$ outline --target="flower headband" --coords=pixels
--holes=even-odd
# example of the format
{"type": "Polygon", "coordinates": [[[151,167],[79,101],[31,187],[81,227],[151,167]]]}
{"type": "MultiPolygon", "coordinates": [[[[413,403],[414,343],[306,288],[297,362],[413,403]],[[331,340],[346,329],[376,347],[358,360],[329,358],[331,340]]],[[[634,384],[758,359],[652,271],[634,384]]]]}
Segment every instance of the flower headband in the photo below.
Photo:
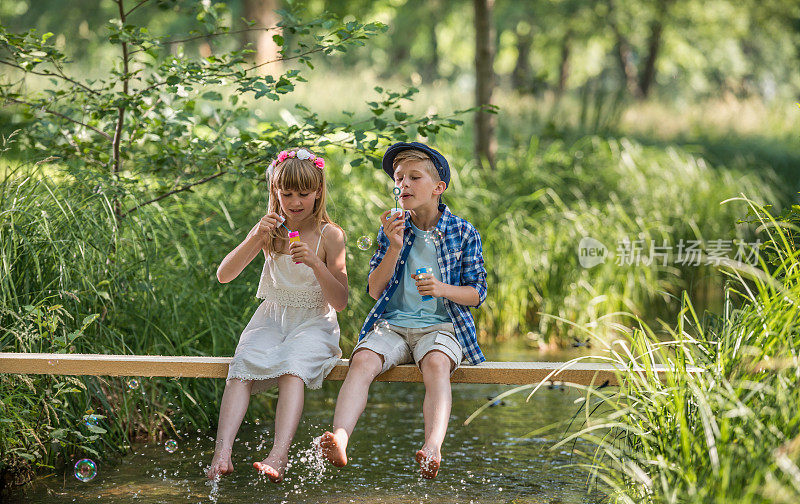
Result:
{"type": "Polygon", "coordinates": [[[275,160],[269,165],[268,172],[271,179],[275,165],[284,161],[288,158],[295,158],[302,160],[311,160],[318,169],[322,170],[325,164],[324,159],[305,149],[300,149],[296,151],[288,151],[284,150],[280,152],[276,160],[275,160]]]}

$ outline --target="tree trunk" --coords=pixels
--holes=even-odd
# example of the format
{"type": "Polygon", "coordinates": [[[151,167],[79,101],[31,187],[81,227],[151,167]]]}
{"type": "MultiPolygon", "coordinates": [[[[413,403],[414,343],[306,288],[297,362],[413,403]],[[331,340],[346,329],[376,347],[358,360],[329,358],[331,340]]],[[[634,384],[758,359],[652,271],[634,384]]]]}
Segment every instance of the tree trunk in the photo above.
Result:
{"type": "Polygon", "coordinates": [[[259,71],[264,74],[276,75],[281,73],[281,66],[279,62],[264,64],[279,59],[281,47],[272,39],[275,34],[282,34],[280,30],[274,28],[281,19],[275,11],[278,7],[278,0],[245,0],[244,7],[244,18],[249,21],[255,21],[254,27],[260,27],[266,29],[249,32],[248,42],[253,43],[256,51],[255,64],[264,66],[259,67],[259,71]]]}
{"type": "Polygon", "coordinates": [[[439,77],[438,37],[436,31],[439,20],[439,13],[442,8],[440,0],[430,0],[428,4],[430,11],[428,22],[430,49],[430,58],[428,62],[426,74],[429,81],[433,81],[439,77]]]}
{"type": "Polygon", "coordinates": [[[617,31],[617,52],[620,69],[628,91],[634,97],[639,97],[639,88],[637,84],[637,72],[635,64],[633,62],[633,53],[630,45],[627,40],[617,31]]]}
{"type": "Polygon", "coordinates": [[[609,0],[608,4],[609,8],[608,21],[616,39],[616,47],[617,57],[621,73],[627,89],[631,96],[639,98],[638,72],[633,60],[633,51],[629,42],[626,37],[622,34],[616,21],[614,10],[615,6],[612,0],[609,0]]]}
{"type": "Polygon", "coordinates": [[[569,74],[569,59],[570,55],[572,31],[568,29],[562,42],[561,61],[559,72],[559,79],[557,91],[557,95],[561,96],[565,90],[569,74]]]}
{"type": "Polygon", "coordinates": [[[647,98],[655,81],[656,75],[656,62],[661,46],[661,40],[663,29],[663,25],[666,14],[668,3],[672,0],[659,0],[659,9],[656,18],[651,24],[651,32],[648,45],[648,56],[645,62],[645,66],[641,75],[640,88],[640,94],[642,98],[647,98]]]}
{"type": "Polygon", "coordinates": [[[533,35],[532,28],[526,32],[516,32],[517,40],[516,46],[518,54],[515,66],[511,76],[512,87],[519,91],[527,91],[531,85],[532,75],[532,71],[530,63],[530,52],[533,40],[533,35]]]}
{"type": "MultiPolygon", "coordinates": [[[[494,85],[493,58],[494,59],[492,11],[494,0],[473,0],[474,6],[475,49],[476,93],[476,106],[481,107],[491,104],[494,85]]],[[[484,159],[492,170],[495,166],[495,158],[497,147],[494,131],[495,115],[480,109],[475,115],[475,149],[477,158],[482,165],[484,159]]]]}

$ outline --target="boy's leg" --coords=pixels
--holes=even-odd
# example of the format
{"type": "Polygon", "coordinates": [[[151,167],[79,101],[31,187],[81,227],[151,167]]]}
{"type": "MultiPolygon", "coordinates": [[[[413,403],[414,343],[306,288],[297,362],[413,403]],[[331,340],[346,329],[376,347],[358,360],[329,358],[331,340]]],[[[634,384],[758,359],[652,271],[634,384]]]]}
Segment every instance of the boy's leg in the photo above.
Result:
{"type": "Polygon", "coordinates": [[[233,472],[231,457],[232,446],[237,433],[248,406],[253,382],[234,379],[226,382],[220,409],[215,451],[210,467],[207,472],[207,477],[212,480],[219,476],[233,472]]]}
{"type": "Polygon", "coordinates": [[[275,424],[275,430],[273,446],[268,456],[261,462],[255,462],[254,467],[267,476],[274,482],[281,482],[288,460],[288,453],[294,436],[301,417],[304,403],[304,382],[297,376],[287,374],[278,377],[278,385],[279,393],[276,411],[275,424]]]}
{"type": "Polygon", "coordinates": [[[324,455],[334,466],[341,467],[345,466],[347,462],[346,450],[349,439],[360,416],[363,412],[367,401],[369,388],[374,379],[380,374],[383,366],[383,356],[367,348],[355,352],[351,358],[348,372],[339,393],[335,409],[332,432],[325,432],[320,440],[320,445],[324,455]]]}
{"type": "Polygon", "coordinates": [[[425,441],[423,447],[416,454],[416,460],[420,465],[423,478],[436,478],[441,461],[441,448],[446,432],[450,414],[452,401],[450,379],[451,371],[454,365],[450,357],[438,350],[431,350],[422,359],[419,366],[422,373],[426,391],[423,406],[423,412],[425,427],[425,441]]]}

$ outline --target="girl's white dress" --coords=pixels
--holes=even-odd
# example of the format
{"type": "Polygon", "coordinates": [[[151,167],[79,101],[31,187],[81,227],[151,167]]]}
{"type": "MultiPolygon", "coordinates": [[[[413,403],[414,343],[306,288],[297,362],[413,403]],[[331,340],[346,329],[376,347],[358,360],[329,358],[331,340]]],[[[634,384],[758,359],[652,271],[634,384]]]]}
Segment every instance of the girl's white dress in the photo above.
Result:
{"type": "Polygon", "coordinates": [[[230,365],[227,379],[255,380],[252,389],[253,395],[277,384],[277,377],[286,374],[298,376],[310,390],[320,388],[324,379],[338,362],[341,356],[339,345],[340,332],[336,312],[325,300],[320,286],[311,268],[303,264],[295,264],[288,254],[276,254],[268,257],[264,265],[257,292],[257,297],[264,299],[241,334],[234,356],[230,365]]]}

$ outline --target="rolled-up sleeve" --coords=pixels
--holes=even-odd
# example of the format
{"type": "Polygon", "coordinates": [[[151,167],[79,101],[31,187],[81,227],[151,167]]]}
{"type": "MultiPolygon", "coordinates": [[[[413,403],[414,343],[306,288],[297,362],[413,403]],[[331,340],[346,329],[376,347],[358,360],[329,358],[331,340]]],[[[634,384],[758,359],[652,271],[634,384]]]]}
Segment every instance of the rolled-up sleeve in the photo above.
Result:
{"type": "Polygon", "coordinates": [[[474,307],[479,307],[485,300],[487,293],[486,271],[484,265],[484,261],[482,249],[482,243],[479,232],[474,228],[470,226],[462,253],[461,276],[461,284],[475,288],[479,294],[479,303],[474,307]]]}
{"type": "MultiPolygon", "coordinates": [[[[381,226],[378,231],[377,238],[377,248],[369,263],[370,268],[368,278],[381,262],[387,251],[389,246],[389,241],[383,230],[383,226],[381,226]]],[[[369,282],[367,279],[366,290],[369,294],[369,282]]]]}

